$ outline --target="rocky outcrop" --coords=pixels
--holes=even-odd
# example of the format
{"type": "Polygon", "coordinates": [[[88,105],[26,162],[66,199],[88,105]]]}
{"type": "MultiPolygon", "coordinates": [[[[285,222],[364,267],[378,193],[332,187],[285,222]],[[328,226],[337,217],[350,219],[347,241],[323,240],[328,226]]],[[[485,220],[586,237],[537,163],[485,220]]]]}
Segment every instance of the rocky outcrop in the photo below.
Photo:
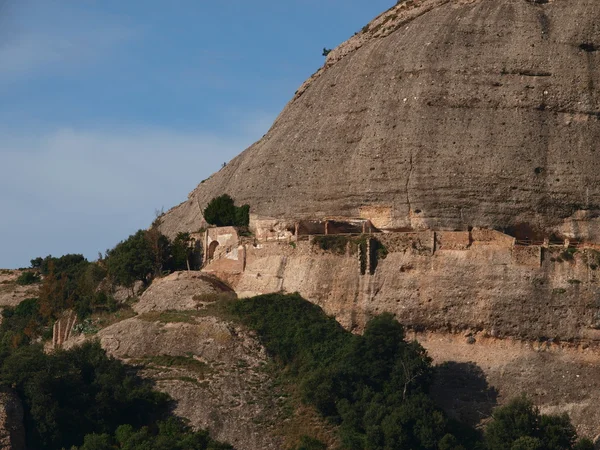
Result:
{"type": "Polygon", "coordinates": [[[25,432],[23,420],[24,415],[22,403],[16,393],[12,390],[8,388],[3,388],[0,392],[0,449],[5,450],[25,450],[25,432]]]}
{"type": "Polygon", "coordinates": [[[184,271],[173,273],[163,278],[156,278],[151,285],[141,296],[139,301],[133,305],[134,311],[138,313],[153,311],[182,310],[197,310],[205,304],[215,300],[218,295],[224,292],[231,292],[230,288],[219,280],[198,271],[184,271]]]}
{"type": "MultiPolygon", "coordinates": [[[[593,408],[600,356],[599,254],[593,244],[600,244],[600,161],[596,154],[600,140],[600,98],[596,89],[600,82],[600,12],[596,0],[402,0],[328,55],[325,66],[303,84],[266,135],[195,189],[183,203],[170,210],[162,219],[161,230],[172,237],[178,231],[195,231],[203,224],[201,211],[212,198],[225,193],[250,206],[255,218],[284,224],[281,228],[293,232],[294,221],[330,218],[364,218],[385,231],[415,231],[416,236],[405,242],[391,233],[380,237],[389,253],[370,271],[356,253],[337,254],[318,250],[309,242],[258,242],[244,247],[242,265],[213,261],[205,268],[227,281],[240,296],[269,292],[299,292],[349,328],[359,331],[369,316],[388,310],[415,332],[439,333],[434,337],[420,337],[437,361],[476,362],[491,385],[499,386],[499,402],[524,390],[532,393],[545,412],[569,411],[579,430],[590,437],[600,432],[593,408]],[[516,246],[510,239],[490,240],[472,235],[477,229],[499,230],[526,242],[516,246]],[[584,249],[549,247],[541,241],[555,236],[591,244],[584,249]]],[[[479,403],[488,412],[493,393],[484,386],[479,403]]]]}
{"type": "Polygon", "coordinates": [[[278,423],[281,418],[284,399],[270,376],[264,369],[267,359],[264,349],[255,339],[242,329],[215,317],[200,317],[191,312],[181,312],[176,315],[149,313],[120,322],[101,330],[98,334],[102,347],[111,355],[142,368],[143,376],[154,379],[157,389],[169,394],[175,401],[175,413],[188,419],[193,427],[209,429],[213,438],[229,442],[240,450],[282,449],[283,436],[278,435],[278,423]]]}
{"type": "Polygon", "coordinates": [[[256,215],[286,218],[359,217],[364,206],[388,208],[390,228],[453,230],[476,226],[500,229],[526,230],[545,235],[553,233],[599,242],[600,172],[596,152],[600,134],[600,101],[596,88],[600,80],[599,54],[600,44],[600,11],[595,0],[557,0],[546,2],[519,0],[413,0],[399,3],[329,55],[326,65],[300,89],[264,137],[195,189],[185,202],[166,213],[160,229],[167,234],[198,229],[202,222],[201,210],[213,196],[228,193],[240,203],[248,203],[256,215]]]}
{"type": "Polygon", "coordinates": [[[153,380],[157,389],[170,395],[174,401],[174,413],[188,420],[193,428],[208,429],[213,438],[231,443],[238,450],[254,450],[292,448],[303,435],[317,436],[325,441],[332,440],[332,431],[312,408],[301,405],[286,387],[254,333],[225,319],[216,303],[185,311],[184,306],[191,287],[206,286],[198,280],[213,280],[205,274],[182,273],[165,281],[155,292],[165,294],[164,301],[156,300],[153,310],[147,307],[137,316],[118,322],[103,329],[93,336],[78,335],[72,337],[64,344],[64,348],[71,348],[90,339],[98,339],[105,350],[112,356],[138,367],[142,376],[153,380]],[[179,292],[184,301],[173,303],[179,292]]]}

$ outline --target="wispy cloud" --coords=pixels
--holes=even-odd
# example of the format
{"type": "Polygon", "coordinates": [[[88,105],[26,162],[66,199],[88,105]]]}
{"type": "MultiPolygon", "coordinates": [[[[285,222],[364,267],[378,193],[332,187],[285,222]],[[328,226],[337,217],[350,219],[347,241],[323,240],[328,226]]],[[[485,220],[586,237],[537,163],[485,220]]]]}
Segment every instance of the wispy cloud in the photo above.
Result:
{"type": "MultiPolygon", "coordinates": [[[[53,197],[88,203],[92,201],[118,208],[123,207],[130,208],[132,202],[140,202],[168,200],[173,195],[183,196],[182,189],[218,169],[220,163],[229,159],[249,144],[253,138],[250,133],[229,137],[222,137],[206,133],[189,133],[165,129],[147,128],[124,130],[99,130],[60,128],[32,137],[18,133],[0,132],[2,164],[0,168],[0,188],[9,189],[19,186],[49,200],[53,197]]],[[[249,130],[256,130],[254,123],[249,130]]]]}
{"type": "Polygon", "coordinates": [[[167,209],[185,199],[187,194],[199,182],[249,145],[267,130],[258,129],[255,121],[239,123],[235,128],[242,131],[232,136],[220,136],[205,132],[183,132],[171,129],[149,128],[118,129],[109,127],[100,129],[54,128],[31,137],[26,131],[0,130],[0,191],[2,195],[2,219],[0,223],[0,267],[16,264],[27,265],[26,261],[39,254],[57,254],[71,251],[82,252],[91,258],[137,229],[149,225],[156,209],[167,209]]]}

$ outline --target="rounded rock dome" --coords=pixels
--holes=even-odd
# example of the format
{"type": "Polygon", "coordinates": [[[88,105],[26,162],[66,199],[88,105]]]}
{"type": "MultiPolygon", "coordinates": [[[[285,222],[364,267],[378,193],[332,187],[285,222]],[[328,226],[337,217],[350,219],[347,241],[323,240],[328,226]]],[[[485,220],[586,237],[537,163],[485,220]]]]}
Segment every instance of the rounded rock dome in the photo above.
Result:
{"type": "Polygon", "coordinates": [[[578,239],[600,240],[600,65],[600,9],[596,0],[403,0],[366,26],[362,31],[329,54],[326,64],[302,86],[266,135],[192,192],[188,200],[165,214],[162,227],[167,234],[198,229],[203,208],[211,198],[228,192],[239,204],[248,203],[256,215],[275,218],[368,217],[390,229],[462,229],[484,227],[547,236],[554,234],[578,239]]]}

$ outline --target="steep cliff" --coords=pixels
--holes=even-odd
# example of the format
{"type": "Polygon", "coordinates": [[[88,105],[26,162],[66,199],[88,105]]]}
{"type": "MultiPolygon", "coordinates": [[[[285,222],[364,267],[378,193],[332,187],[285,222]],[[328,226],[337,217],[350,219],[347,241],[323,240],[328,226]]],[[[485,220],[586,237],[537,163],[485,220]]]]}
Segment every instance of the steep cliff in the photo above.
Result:
{"type": "MultiPolygon", "coordinates": [[[[265,242],[248,246],[243,270],[231,271],[231,264],[222,264],[223,260],[212,261],[205,269],[227,280],[241,297],[270,292],[299,292],[303,297],[320,306],[347,328],[360,332],[368,318],[384,312],[392,312],[399,321],[412,330],[411,335],[422,343],[437,363],[449,363],[442,370],[441,404],[451,414],[474,425],[490,416],[493,407],[525,392],[546,412],[568,412],[580,433],[592,437],[600,434],[600,414],[596,406],[600,400],[597,387],[600,374],[600,329],[599,276],[600,252],[593,249],[567,249],[559,247],[517,246],[508,236],[484,230],[468,232],[381,233],[374,236],[386,246],[385,257],[366,266],[359,253],[323,251],[317,241],[265,242]],[[485,380],[490,386],[484,389],[481,385],[485,380]]],[[[353,237],[331,236],[333,240],[353,237]]]]}
{"type": "Polygon", "coordinates": [[[599,214],[600,164],[596,151],[600,136],[599,71],[600,15],[596,0],[555,0],[541,3],[528,0],[417,0],[400,2],[330,54],[325,65],[301,87],[264,137],[195,189],[185,202],[166,213],[161,229],[167,234],[197,230],[202,224],[201,210],[211,198],[226,192],[261,216],[295,218],[366,215],[364,206],[382,206],[389,216],[387,228],[438,229],[464,229],[473,226],[501,229],[529,230],[529,234],[548,235],[554,233],[594,241],[600,238],[599,214]]]}

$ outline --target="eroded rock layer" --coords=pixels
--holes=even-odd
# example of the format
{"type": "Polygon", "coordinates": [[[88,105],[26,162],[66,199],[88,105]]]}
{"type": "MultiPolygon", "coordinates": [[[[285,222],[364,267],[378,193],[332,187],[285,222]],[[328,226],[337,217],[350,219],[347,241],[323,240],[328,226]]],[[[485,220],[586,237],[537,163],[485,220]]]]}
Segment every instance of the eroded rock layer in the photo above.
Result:
{"type": "Polygon", "coordinates": [[[524,0],[419,0],[399,3],[330,54],[325,65],[301,87],[264,137],[195,189],[186,201],[165,214],[162,229],[167,234],[198,229],[202,221],[201,210],[212,197],[228,192],[240,203],[248,203],[255,214],[271,217],[298,218],[333,216],[358,217],[369,206],[380,206],[389,213],[389,228],[465,229],[470,226],[503,229],[525,227],[546,235],[553,233],[595,241],[599,240],[600,159],[596,156],[600,137],[600,108],[597,87],[600,82],[600,11],[596,0],[555,0],[543,3],[524,0]]]}

